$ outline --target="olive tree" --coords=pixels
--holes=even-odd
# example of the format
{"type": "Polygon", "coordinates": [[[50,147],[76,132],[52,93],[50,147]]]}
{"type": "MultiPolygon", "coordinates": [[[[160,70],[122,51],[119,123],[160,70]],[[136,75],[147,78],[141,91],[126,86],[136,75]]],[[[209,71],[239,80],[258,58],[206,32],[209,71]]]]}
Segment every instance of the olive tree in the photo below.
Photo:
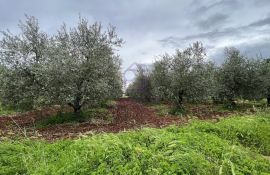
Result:
{"type": "Polygon", "coordinates": [[[267,101],[267,105],[270,106],[270,58],[267,58],[269,59],[265,59],[262,63],[262,67],[261,76],[263,78],[264,92],[264,96],[266,97],[267,101]]]}
{"type": "Polygon", "coordinates": [[[43,76],[40,71],[47,59],[46,53],[48,48],[49,39],[46,33],[41,31],[39,27],[37,19],[33,17],[26,16],[26,22],[19,22],[19,28],[21,32],[15,36],[11,32],[7,31],[2,32],[3,37],[0,43],[0,60],[5,69],[2,75],[2,101],[3,104],[19,105],[23,105],[24,107],[31,108],[33,107],[35,101],[39,101],[39,97],[44,93],[43,82],[43,76]]]}
{"type": "Polygon", "coordinates": [[[88,24],[87,19],[80,18],[79,22],[77,26],[68,30],[66,29],[65,25],[59,30],[57,35],[54,37],[49,61],[46,67],[50,73],[48,77],[49,87],[50,100],[56,100],[57,103],[66,103],[73,107],[74,112],[78,112],[83,105],[92,105],[103,101],[107,99],[117,97],[121,95],[121,91],[122,85],[121,81],[120,64],[119,56],[115,54],[115,48],[120,47],[122,43],[122,39],[119,39],[115,31],[115,27],[110,26],[107,31],[103,31],[100,23],[88,24]]]}
{"type": "Polygon", "coordinates": [[[156,100],[167,101],[170,99],[171,95],[171,75],[170,77],[171,69],[171,64],[172,58],[170,55],[166,54],[163,56],[162,56],[160,60],[155,61],[153,65],[153,69],[151,73],[151,77],[152,91],[153,96],[156,100]]]}
{"type": "Polygon", "coordinates": [[[260,59],[258,59],[248,58],[246,61],[246,67],[243,71],[247,72],[246,73],[246,79],[243,94],[243,98],[249,100],[258,100],[262,99],[266,97],[266,90],[265,86],[266,80],[263,74],[264,74],[263,70],[264,64],[264,60],[260,59]]]}
{"type": "MultiPolygon", "coordinates": [[[[4,83],[3,79],[4,81],[5,68],[6,67],[0,64],[0,99],[2,99],[2,98],[4,94],[3,87],[4,83]]],[[[0,102],[1,104],[1,101],[0,102]]]]}
{"type": "Polygon", "coordinates": [[[219,78],[218,82],[221,86],[219,94],[220,96],[231,103],[231,105],[235,105],[234,101],[237,97],[241,97],[243,94],[246,82],[246,58],[240,54],[240,51],[235,48],[225,48],[224,52],[225,54],[225,61],[220,68],[218,78],[219,76],[219,78]]]}
{"type": "Polygon", "coordinates": [[[177,50],[175,55],[173,57],[171,68],[171,87],[174,100],[179,107],[182,107],[183,100],[194,102],[208,100],[211,94],[212,80],[212,76],[213,64],[206,60],[206,56],[205,49],[201,42],[194,43],[188,48],[181,52],[181,51],[177,50]]]}
{"type": "Polygon", "coordinates": [[[265,88],[266,84],[265,83],[267,79],[265,75],[267,71],[264,63],[261,59],[255,59],[249,58],[241,54],[239,50],[235,48],[225,48],[225,55],[226,57],[224,62],[219,69],[217,77],[218,81],[217,82],[220,87],[218,91],[220,98],[229,101],[230,105],[235,106],[235,100],[240,99],[253,100],[257,100],[261,99],[265,97],[266,90],[265,88]]]}
{"type": "Polygon", "coordinates": [[[137,72],[135,80],[129,85],[126,91],[126,94],[129,96],[142,101],[150,101],[152,97],[152,87],[150,79],[150,70],[147,69],[147,68],[140,65],[137,65],[137,72]]]}
{"type": "Polygon", "coordinates": [[[113,26],[109,26],[107,30],[103,30],[100,23],[89,24],[86,19],[80,18],[77,26],[67,30],[67,26],[63,25],[57,34],[50,37],[39,29],[38,22],[34,17],[27,17],[26,22],[21,22],[19,26],[22,32],[18,35],[13,35],[9,32],[3,32],[3,38],[0,43],[1,53],[1,62],[5,68],[3,79],[4,84],[2,90],[4,91],[2,101],[9,103],[18,104],[26,102],[31,106],[38,104],[69,104],[77,114],[83,105],[91,105],[99,103],[108,99],[117,97],[121,95],[121,88],[122,86],[120,68],[120,60],[119,56],[115,54],[116,48],[122,46],[122,40],[117,35],[113,26]]]}

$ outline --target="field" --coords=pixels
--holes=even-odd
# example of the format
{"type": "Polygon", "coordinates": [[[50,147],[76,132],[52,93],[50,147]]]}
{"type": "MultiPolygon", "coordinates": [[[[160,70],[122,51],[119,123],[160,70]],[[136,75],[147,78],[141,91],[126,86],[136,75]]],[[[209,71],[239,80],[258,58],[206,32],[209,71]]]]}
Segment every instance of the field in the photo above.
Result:
{"type": "Polygon", "coordinates": [[[27,2],[11,3],[0,3],[0,163],[0,175],[172,175],[270,175],[270,54],[266,40],[270,38],[270,20],[268,3],[229,1],[191,1],[167,2],[158,0],[153,2],[120,2],[112,4],[93,1],[78,3],[27,2]],[[24,19],[19,19],[24,12],[24,19]]]}
{"type": "Polygon", "coordinates": [[[84,116],[92,116],[90,120],[76,121],[67,115],[57,120],[57,108],[49,108],[43,111],[37,111],[1,117],[0,174],[132,174],[270,174],[270,114],[269,109],[258,107],[262,104],[249,104],[242,105],[236,110],[228,110],[219,105],[201,104],[190,104],[185,108],[189,109],[183,115],[177,114],[169,104],[142,104],[129,99],[121,99],[111,105],[86,112],[84,116]],[[97,114],[102,121],[93,120],[97,114]],[[43,119],[38,116],[42,113],[43,119]]]}
{"type": "Polygon", "coordinates": [[[62,140],[50,143],[44,141],[27,139],[19,140],[3,140],[0,146],[0,174],[105,174],[270,174],[270,164],[269,160],[270,150],[270,117],[269,113],[259,113],[255,115],[235,116],[224,119],[217,123],[202,121],[194,121],[186,125],[176,126],[172,126],[161,129],[145,128],[139,131],[124,132],[116,134],[98,134],[90,136],[85,136],[75,140],[62,140]]]}
{"type": "Polygon", "coordinates": [[[187,123],[189,120],[194,119],[218,121],[233,114],[252,114],[259,110],[264,109],[264,103],[240,103],[238,109],[231,110],[223,107],[223,105],[203,104],[186,104],[186,111],[177,111],[171,104],[160,104],[156,103],[144,104],[128,98],[123,98],[116,101],[110,101],[106,104],[100,107],[83,110],[80,116],[74,116],[71,109],[67,107],[61,109],[57,106],[49,107],[33,111],[16,113],[10,109],[2,112],[7,114],[0,116],[0,137],[7,138],[27,137],[34,138],[41,138],[50,141],[66,138],[75,138],[83,134],[85,135],[94,133],[107,132],[117,132],[146,127],[154,127],[161,128],[173,124],[180,124],[187,123]]]}

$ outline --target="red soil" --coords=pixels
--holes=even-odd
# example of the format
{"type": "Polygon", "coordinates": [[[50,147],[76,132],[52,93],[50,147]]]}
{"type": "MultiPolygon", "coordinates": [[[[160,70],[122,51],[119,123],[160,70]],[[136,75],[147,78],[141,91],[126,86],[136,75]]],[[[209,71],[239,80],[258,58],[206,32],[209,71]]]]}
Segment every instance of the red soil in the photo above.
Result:
{"type": "Polygon", "coordinates": [[[136,102],[132,100],[128,99],[120,99],[116,107],[110,110],[114,117],[113,123],[107,124],[92,124],[88,122],[81,123],[75,124],[65,124],[54,126],[47,128],[40,129],[39,132],[42,135],[47,139],[52,139],[65,137],[73,137],[78,135],[78,133],[85,133],[90,131],[101,132],[118,132],[131,129],[138,128],[143,127],[141,126],[161,127],[180,122],[180,119],[176,117],[159,117],[154,114],[151,110],[136,102]]]}
{"type": "Polygon", "coordinates": [[[127,130],[131,129],[140,128],[144,126],[155,127],[161,127],[186,121],[177,117],[162,117],[156,116],[154,112],[150,109],[130,99],[119,99],[115,108],[110,109],[112,114],[114,118],[112,123],[108,124],[93,124],[89,122],[77,123],[60,124],[40,129],[33,130],[34,123],[42,118],[50,116],[56,113],[58,109],[52,108],[48,108],[41,111],[36,111],[14,116],[6,116],[0,117],[0,137],[7,136],[9,132],[10,134],[17,133],[15,134],[21,133],[26,130],[23,129],[27,127],[26,134],[29,136],[35,137],[38,136],[46,139],[47,140],[52,140],[61,138],[65,138],[76,137],[82,133],[95,132],[118,132],[127,130]]]}

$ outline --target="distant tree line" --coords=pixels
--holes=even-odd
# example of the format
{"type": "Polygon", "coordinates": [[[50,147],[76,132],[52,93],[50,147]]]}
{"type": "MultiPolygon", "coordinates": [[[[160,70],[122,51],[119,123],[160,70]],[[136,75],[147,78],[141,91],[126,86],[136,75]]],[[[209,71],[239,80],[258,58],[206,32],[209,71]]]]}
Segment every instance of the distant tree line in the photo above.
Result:
{"type": "Polygon", "coordinates": [[[13,34],[9,31],[2,32],[2,37],[0,41],[0,100],[2,105],[9,105],[31,109],[38,106],[57,104],[62,105],[69,104],[74,110],[74,112],[79,112],[82,106],[91,106],[102,102],[109,99],[118,97],[122,95],[122,85],[119,56],[115,54],[115,49],[121,46],[123,42],[117,35],[115,31],[115,27],[110,26],[104,31],[100,23],[89,24],[87,20],[80,17],[77,26],[69,29],[63,24],[57,32],[57,33],[51,36],[41,30],[37,18],[30,16],[26,16],[26,21],[19,23],[20,34],[13,34]]]}
{"type": "Polygon", "coordinates": [[[223,64],[219,66],[207,58],[205,49],[201,42],[196,42],[189,47],[183,50],[176,50],[176,53],[172,55],[166,54],[160,57],[159,60],[155,61],[151,70],[143,70],[139,68],[134,82],[130,84],[126,91],[126,95],[145,101],[169,101],[174,102],[179,108],[183,107],[183,102],[203,102],[208,101],[228,103],[231,106],[235,106],[235,100],[239,99],[250,100],[258,100],[266,98],[269,106],[270,104],[270,60],[259,58],[255,59],[246,57],[245,55],[241,54],[239,50],[235,48],[225,48],[225,60],[223,64]]]}

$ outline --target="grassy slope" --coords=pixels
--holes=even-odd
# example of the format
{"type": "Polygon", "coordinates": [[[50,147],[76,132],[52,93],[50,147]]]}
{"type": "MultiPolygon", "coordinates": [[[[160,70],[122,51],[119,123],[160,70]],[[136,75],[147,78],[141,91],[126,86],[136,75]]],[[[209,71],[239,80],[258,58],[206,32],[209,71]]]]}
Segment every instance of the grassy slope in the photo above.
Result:
{"type": "Polygon", "coordinates": [[[240,116],[222,120],[221,122],[215,124],[201,121],[194,121],[193,123],[183,127],[178,127],[174,126],[162,129],[152,129],[146,128],[141,131],[137,131],[115,134],[100,134],[76,140],[58,141],[52,144],[47,143],[40,141],[20,140],[22,141],[5,141],[0,144],[0,174],[13,174],[18,173],[25,174],[177,174],[266,174],[270,174],[270,161],[265,157],[270,155],[270,114],[263,113],[256,116],[240,116]]]}

